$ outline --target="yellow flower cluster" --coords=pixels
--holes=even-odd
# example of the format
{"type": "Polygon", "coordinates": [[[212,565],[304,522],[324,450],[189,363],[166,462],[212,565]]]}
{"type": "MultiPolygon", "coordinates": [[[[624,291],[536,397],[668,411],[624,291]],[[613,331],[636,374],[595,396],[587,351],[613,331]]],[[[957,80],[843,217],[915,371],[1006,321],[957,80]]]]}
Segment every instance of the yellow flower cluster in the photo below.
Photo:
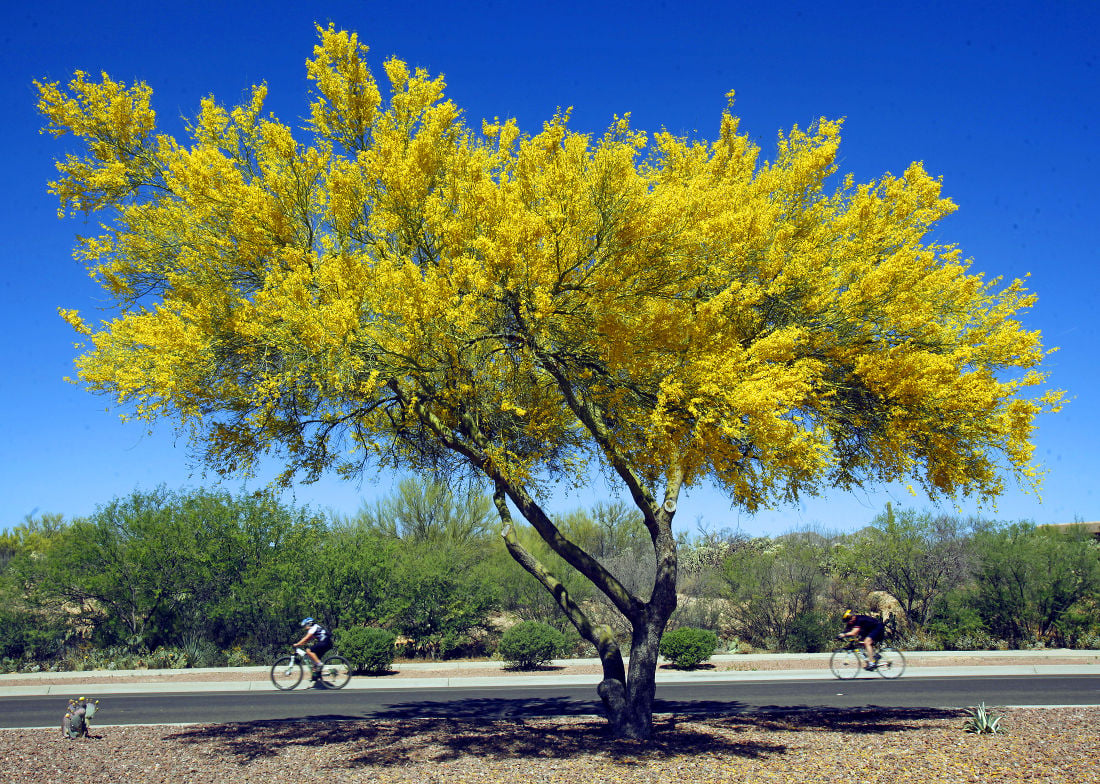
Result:
{"type": "Polygon", "coordinates": [[[496,119],[474,132],[444,94],[444,82],[393,58],[385,63],[386,100],[355,34],[324,27],[306,71],[316,86],[307,141],[263,110],[266,87],[255,87],[249,103],[229,110],[206,98],[184,144],[156,133],[150,88],[77,74],[69,84],[39,83],[39,107],[51,134],[72,133],[85,143],[85,155],[64,158],[52,187],[66,211],[111,211],[101,236],[81,238],[77,252],[119,305],[118,317],[92,328],[67,310],[64,317],[93,342],[78,364],[82,381],[146,418],[169,417],[189,425],[215,467],[237,471],[270,449],[284,450],[289,471],[358,470],[371,460],[430,465],[454,454],[495,478],[519,485],[579,470],[593,457],[636,483],[717,481],[746,509],[832,485],[910,478],[934,493],[996,495],[1006,473],[1032,478],[1030,437],[1036,415],[1059,405],[1059,393],[1023,394],[1044,382],[1040,336],[1017,321],[1033,299],[1018,280],[1003,288],[970,273],[958,249],[927,241],[929,228],[955,208],[919,163],[867,185],[835,177],[841,125],[826,119],[780,136],[775,158],[764,161],[727,106],[714,143],[635,131],[622,116],[599,139],[570,130],[568,112],[559,112],[534,136],[496,119]]]}

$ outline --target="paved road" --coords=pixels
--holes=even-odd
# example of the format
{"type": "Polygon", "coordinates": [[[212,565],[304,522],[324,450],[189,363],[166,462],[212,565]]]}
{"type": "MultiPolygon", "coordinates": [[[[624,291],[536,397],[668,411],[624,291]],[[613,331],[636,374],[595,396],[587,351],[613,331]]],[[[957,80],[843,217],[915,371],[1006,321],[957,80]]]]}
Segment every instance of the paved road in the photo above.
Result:
{"type": "MultiPolygon", "coordinates": [[[[111,695],[106,689],[86,695],[102,699],[95,725],[254,721],[303,719],[317,721],[372,718],[454,717],[489,718],[516,716],[601,714],[593,685],[548,684],[445,689],[328,691],[301,689],[294,691],[135,693],[111,695]]],[[[870,678],[851,681],[825,680],[765,680],[659,683],[655,711],[715,714],[761,710],[799,710],[818,707],[848,708],[866,706],[895,707],[963,708],[983,702],[991,706],[1054,705],[1100,705],[1100,674],[961,677],[905,677],[892,681],[870,678]]],[[[8,696],[0,698],[0,728],[59,726],[67,699],[53,696],[8,696]]]]}

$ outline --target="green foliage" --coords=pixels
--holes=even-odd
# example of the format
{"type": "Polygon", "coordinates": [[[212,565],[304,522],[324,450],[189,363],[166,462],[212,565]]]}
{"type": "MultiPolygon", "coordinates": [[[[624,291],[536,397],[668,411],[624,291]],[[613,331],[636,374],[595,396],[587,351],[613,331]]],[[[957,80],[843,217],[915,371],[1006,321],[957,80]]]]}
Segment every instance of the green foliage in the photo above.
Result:
{"type": "Polygon", "coordinates": [[[888,504],[884,513],[876,517],[868,528],[848,538],[837,553],[838,569],[843,573],[865,581],[870,589],[889,592],[900,603],[909,624],[921,625],[926,621],[935,602],[946,593],[960,586],[969,574],[971,559],[968,531],[970,525],[949,517],[906,510],[896,511],[888,504]]]}
{"type": "MultiPolygon", "coordinates": [[[[576,635],[576,631],[551,594],[508,554],[501,539],[494,541],[493,549],[481,567],[485,583],[495,586],[501,609],[521,618],[543,622],[568,635],[576,635]]],[[[564,562],[529,526],[517,524],[516,536],[524,548],[533,553],[562,583],[575,601],[588,605],[595,597],[595,588],[573,568],[564,562]]]]}
{"type": "Polygon", "coordinates": [[[57,613],[45,613],[32,611],[17,604],[2,601],[0,605],[0,657],[18,660],[42,660],[51,658],[59,653],[72,632],[65,617],[57,613]]]}
{"type": "Polygon", "coordinates": [[[15,526],[9,531],[0,532],[0,573],[4,572],[13,559],[41,557],[46,554],[52,542],[68,525],[61,515],[45,514],[38,517],[27,516],[22,524],[15,526]]]}
{"type": "Polygon", "coordinates": [[[661,655],[672,662],[677,667],[683,669],[690,669],[708,660],[714,653],[718,644],[717,634],[710,630],[687,627],[683,627],[666,633],[662,637],[659,650],[661,655]]]}
{"type": "Polygon", "coordinates": [[[1076,601],[1056,623],[1056,636],[1063,640],[1066,646],[1072,648],[1093,649],[1100,648],[1100,595],[1094,594],[1076,601]]]}
{"type": "Polygon", "coordinates": [[[197,666],[211,666],[211,664],[196,661],[193,657],[195,651],[173,646],[161,646],[152,651],[135,650],[125,646],[110,646],[102,648],[74,649],[61,660],[61,669],[76,671],[167,669],[185,669],[197,666]]]}
{"type": "Polygon", "coordinates": [[[721,576],[725,583],[733,634],[757,648],[787,650],[797,649],[819,650],[832,634],[823,629],[825,609],[822,605],[831,581],[828,562],[833,552],[828,538],[811,531],[788,534],[775,540],[756,540],[730,554],[723,563],[721,576]]]}
{"type": "Polygon", "coordinates": [[[413,653],[434,658],[444,658],[460,652],[479,652],[479,634],[487,631],[489,614],[498,607],[495,587],[484,583],[478,570],[485,553],[456,545],[427,542],[409,542],[396,551],[383,607],[384,625],[413,641],[413,653]]]}
{"type": "Polygon", "coordinates": [[[826,650],[836,634],[836,625],[831,616],[822,610],[812,610],[795,617],[790,624],[785,650],[791,652],[805,652],[814,653],[826,650]]]}
{"type": "Polygon", "coordinates": [[[1001,731],[1000,725],[1003,715],[996,715],[986,708],[984,701],[977,706],[969,709],[969,717],[964,725],[965,732],[980,734],[995,734],[1001,731]]]}
{"type": "Polygon", "coordinates": [[[606,504],[601,503],[589,510],[579,509],[563,515],[557,522],[564,535],[594,557],[605,562],[619,557],[652,551],[649,534],[639,513],[621,502],[606,504]]]}
{"type": "Polygon", "coordinates": [[[473,488],[466,488],[462,494],[443,484],[410,477],[399,483],[397,493],[378,502],[374,507],[361,509],[356,521],[361,525],[371,529],[381,536],[412,542],[443,542],[455,545],[483,543],[491,536],[497,517],[491,501],[487,496],[473,488]]]}
{"type": "Polygon", "coordinates": [[[253,662],[241,646],[237,645],[228,650],[225,655],[226,659],[226,666],[231,667],[242,667],[247,666],[253,662]]]}
{"type": "Polygon", "coordinates": [[[402,541],[380,537],[376,531],[358,521],[334,524],[319,539],[304,594],[310,597],[312,606],[323,608],[333,628],[381,625],[387,620],[392,596],[393,569],[401,559],[401,550],[406,545],[402,541]]]}
{"type": "MultiPolygon", "coordinates": [[[[511,558],[499,536],[488,537],[490,522],[481,495],[446,492],[431,483],[404,482],[398,495],[351,519],[331,522],[282,504],[270,495],[156,489],[113,500],[88,518],[69,522],[52,515],[28,520],[0,537],[0,657],[6,669],[240,665],[262,660],[294,637],[294,621],[306,614],[319,615],[330,628],[383,627],[397,634],[404,653],[425,656],[481,655],[497,649],[492,614],[500,612],[549,625],[567,639],[557,656],[575,650],[579,635],[550,594],[511,558]]],[[[929,553],[946,542],[967,555],[969,568],[911,594],[913,618],[926,618],[901,629],[897,644],[911,650],[971,650],[1043,645],[1100,647],[1100,548],[1082,531],[955,522],[889,509],[867,529],[849,537],[827,537],[810,530],[752,540],[728,532],[681,540],[680,602],[666,629],[715,629],[747,650],[819,651],[836,632],[838,609],[861,605],[869,589],[884,586],[865,573],[867,562],[924,579],[914,564],[930,569],[929,553]]],[[[653,586],[652,550],[635,512],[614,503],[568,514],[555,521],[563,532],[600,557],[628,589],[643,595],[653,586]]],[[[626,628],[585,579],[557,555],[528,525],[517,524],[515,538],[561,579],[572,597],[619,634],[626,628]]]]}
{"type": "Polygon", "coordinates": [[[1033,641],[1051,640],[1063,645],[1067,624],[1072,624],[1074,605],[1100,597],[1100,546],[1083,530],[1063,530],[1021,523],[1005,527],[985,527],[975,536],[975,548],[978,560],[973,599],[973,605],[991,635],[1003,638],[1018,646],[1033,641]]]}
{"type": "Polygon", "coordinates": [[[320,520],[289,508],[265,494],[239,496],[204,491],[172,492],[159,488],[150,492],[137,492],[99,507],[89,519],[75,521],[50,535],[48,546],[39,556],[13,559],[5,573],[18,580],[28,600],[49,618],[64,613],[72,627],[91,629],[89,639],[101,646],[124,644],[135,650],[184,645],[189,640],[205,639],[218,649],[241,643],[255,651],[284,641],[283,620],[300,612],[301,592],[320,520]]]}
{"type": "MultiPolygon", "coordinates": [[[[589,510],[574,510],[555,519],[555,523],[565,536],[598,559],[627,589],[644,596],[652,590],[655,568],[652,546],[647,532],[637,512],[620,503],[600,504],[589,510]]],[[[579,639],[578,633],[550,594],[508,554],[501,543],[495,542],[493,555],[486,564],[491,573],[487,579],[497,586],[502,607],[522,618],[539,621],[554,627],[571,639],[579,639]]],[[[594,623],[609,625],[613,630],[626,634],[628,627],[625,620],[590,582],[552,550],[531,526],[520,523],[514,527],[517,541],[554,575],[577,604],[583,605],[594,623]]]]}
{"type": "Polygon", "coordinates": [[[355,626],[336,630],[334,634],[337,647],[342,655],[351,662],[356,670],[369,673],[385,673],[390,671],[395,655],[395,647],[396,635],[389,631],[372,627],[355,626]]]}
{"type": "Polygon", "coordinates": [[[567,638],[552,626],[536,621],[523,621],[507,629],[503,635],[497,652],[503,660],[511,665],[520,669],[532,669],[546,664],[563,653],[567,644],[567,638]]]}
{"type": "Polygon", "coordinates": [[[908,651],[941,651],[945,648],[943,642],[939,637],[929,633],[922,629],[909,629],[899,634],[894,642],[897,648],[908,651]]]}

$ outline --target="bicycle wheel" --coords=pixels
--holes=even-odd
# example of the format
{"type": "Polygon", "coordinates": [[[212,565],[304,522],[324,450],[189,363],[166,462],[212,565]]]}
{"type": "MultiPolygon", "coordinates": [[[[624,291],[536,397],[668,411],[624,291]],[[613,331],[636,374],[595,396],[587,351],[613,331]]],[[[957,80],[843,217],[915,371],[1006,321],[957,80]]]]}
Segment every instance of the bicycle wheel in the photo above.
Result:
{"type": "Polygon", "coordinates": [[[301,663],[295,656],[287,655],[277,659],[271,669],[270,676],[275,687],[281,690],[290,690],[295,688],[303,678],[303,668],[301,663]]]}
{"type": "Polygon", "coordinates": [[[325,658],[322,667],[321,681],[325,688],[339,689],[344,687],[350,680],[350,666],[347,660],[337,654],[325,658]]]}
{"type": "Polygon", "coordinates": [[[863,658],[853,649],[845,648],[833,652],[830,658],[830,669],[836,678],[843,679],[853,679],[860,674],[863,664],[863,658]]]}
{"type": "Polygon", "coordinates": [[[904,657],[901,652],[890,646],[884,646],[879,649],[879,659],[875,670],[880,676],[890,679],[900,677],[904,671],[906,665],[904,657]]]}

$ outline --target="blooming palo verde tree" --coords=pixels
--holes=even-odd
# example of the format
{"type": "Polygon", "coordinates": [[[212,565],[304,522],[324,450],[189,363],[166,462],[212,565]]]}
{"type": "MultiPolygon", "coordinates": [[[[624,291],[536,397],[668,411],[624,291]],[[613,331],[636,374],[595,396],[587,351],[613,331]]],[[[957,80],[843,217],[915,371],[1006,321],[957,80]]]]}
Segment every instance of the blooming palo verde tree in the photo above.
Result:
{"type": "Polygon", "coordinates": [[[83,144],[57,164],[61,175],[51,186],[65,214],[103,212],[102,233],[79,238],[76,251],[117,308],[97,325],[62,311],[88,341],[77,364],[81,381],[141,420],[169,419],[186,429],[204,462],[225,473],[247,470],[266,454],[279,456],[286,480],[384,467],[470,471],[491,485],[510,553],[547,588],[604,664],[599,693],[618,735],[648,737],[659,639],[675,606],[676,550],[671,524],[682,488],[711,481],[747,511],[819,491],[902,479],[940,496],[994,498],[1008,474],[1027,483],[1035,476],[1030,439],[1037,414],[1058,407],[1059,394],[1041,391],[1041,337],[1016,321],[1033,299],[1018,280],[1004,286],[971,273],[957,248],[926,241],[929,228],[955,208],[919,164],[865,185],[835,176],[840,123],[827,120],[780,136],[774,160],[763,160],[727,107],[713,143],[636,131],[621,117],[599,139],[573,131],[561,111],[532,136],[505,120],[470,128],[437,79],[394,58],[385,63],[386,96],[372,74],[356,34],[321,27],[308,74],[315,86],[305,142],[264,109],[265,85],[235,109],[205,98],[184,142],[157,132],[150,88],[77,73],[67,85],[39,82],[39,109],[55,137],[71,133],[83,144]],[[567,539],[543,508],[553,479],[583,480],[598,463],[636,505],[653,541],[655,579],[648,595],[633,593],[596,559],[567,539]],[[593,623],[550,571],[521,546],[511,527],[515,511],[612,601],[633,628],[628,671],[612,631],[593,623]]]}

